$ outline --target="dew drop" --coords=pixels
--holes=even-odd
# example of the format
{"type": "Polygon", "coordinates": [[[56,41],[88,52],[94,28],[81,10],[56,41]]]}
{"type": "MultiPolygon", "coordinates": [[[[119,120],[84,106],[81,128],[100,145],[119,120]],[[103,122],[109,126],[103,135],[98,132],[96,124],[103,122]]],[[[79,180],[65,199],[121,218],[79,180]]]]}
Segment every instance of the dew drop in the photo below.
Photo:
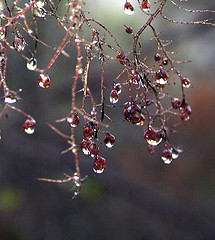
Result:
{"type": "Polygon", "coordinates": [[[89,147],[91,142],[87,140],[83,140],[81,143],[81,148],[83,152],[86,156],[89,156],[90,154],[89,147]]]}
{"type": "Polygon", "coordinates": [[[108,132],[106,132],[106,135],[104,139],[104,145],[105,143],[106,147],[111,148],[114,146],[115,142],[115,136],[111,134],[108,132]]]}
{"type": "Polygon", "coordinates": [[[30,70],[35,70],[37,67],[37,60],[34,58],[32,58],[28,60],[27,63],[27,68],[30,70]]]}
{"type": "Polygon", "coordinates": [[[183,78],[182,79],[182,83],[183,87],[188,88],[189,88],[191,84],[189,79],[185,77],[183,78]]]}
{"type": "Polygon", "coordinates": [[[119,95],[121,92],[122,87],[120,83],[115,83],[113,87],[113,91],[114,89],[119,95]]]}
{"type": "Polygon", "coordinates": [[[72,128],[73,126],[73,128],[78,126],[79,122],[80,122],[79,117],[77,113],[74,113],[73,115],[67,118],[67,122],[69,123],[72,128]]]}
{"type": "Polygon", "coordinates": [[[19,97],[17,94],[17,92],[10,90],[9,89],[5,95],[4,99],[5,103],[12,104],[16,103],[20,98],[19,97]]]}
{"type": "Polygon", "coordinates": [[[95,159],[95,160],[93,164],[93,168],[94,172],[99,174],[103,173],[106,167],[106,160],[103,158],[99,156],[95,159]]]}
{"type": "Polygon", "coordinates": [[[93,107],[90,114],[92,115],[90,116],[96,116],[97,114],[97,109],[94,107],[93,107]]]}
{"type": "Polygon", "coordinates": [[[163,135],[161,131],[156,130],[151,127],[149,127],[149,128],[146,132],[145,130],[144,136],[146,141],[149,145],[156,146],[161,143],[163,135]]]}
{"type": "Polygon", "coordinates": [[[36,121],[32,118],[27,118],[23,126],[24,131],[28,134],[33,134],[35,130],[36,121]]]}
{"type": "Polygon", "coordinates": [[[172,161],[172,150],[170,149],[164,149],[162,153],[162,156],[161,157],[165,164],[170,164],[172,161]]]}
{"type": "Polygon", "coordinates": [[[19,52],[22,51],[24,51],[26,44],[26,43],[23,37],[17,36],[14,37],[13,45],[14,49],[19,52]]]}
{"type": "Polygon", "coordinates": [[[49,88],[50,86],[50,79],[48,75],[46,74],[40,74],[38,80],[38,85],[42,88],[49,88]]]}
{"type": "Polygon", "coordinates": [[[150,10],[150,2],[147,0],[143,0],[141,6],[143,11],[145,12],[149,12],[150,10]]]}
{"type": "Polygon", "coordinates": [[[110,102],[114,104],[118,102],[119,98],[118,94],[116,90],[112,90],[110,94],[110,102]]]}
{"type": "Polygon", "coordinates": [[[133,15],[134,13],[134,7],[133,6],[130,2],[126,2],[124,6],[124,13],[127,15],[133,15]]]}

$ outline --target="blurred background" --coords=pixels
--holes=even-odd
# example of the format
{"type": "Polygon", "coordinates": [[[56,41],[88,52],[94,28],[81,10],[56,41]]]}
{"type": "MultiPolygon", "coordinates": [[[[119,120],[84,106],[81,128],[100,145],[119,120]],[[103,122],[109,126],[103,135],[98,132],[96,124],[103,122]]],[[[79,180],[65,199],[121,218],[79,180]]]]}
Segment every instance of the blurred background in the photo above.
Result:
{"type": "MultiPolygon", "coordinates": [[[[28,135],[23,132],[22,126],[25,120],[23,116],[14,111],[9,111],[9,118],[1,117],[0,125],[2,137],[0,145],[0,240],[87,240],[91,239],[116,240],[166,240],[170,239],[181,240],[213,240],[215,235],[215,129],[214,125],[215,115],[214,105],[215,101],[215,28],[207,26],[170,24],[158,18],[154,24],[162,39],[169,39],[174,42],[167,48],[178,53],[177,60],[192,60],[191,63],[178,65],[178,69],[191,80],[191,87],[186,90],[187,100],[193,110],[191,119],[177,128],[171,140],[177,145],[183,145],[183,153],[171,165],[165,165],[160,158],[162,147],[158,147],[152,156],[147,151],[142,129],[124,121],[122,105],[128,97],[122,92],[121,97],[115,108],[107,109],[107,113],[114,122],[104,121],[110,125],[109,131],[115,135],[117,143],[112,149],[107,150],[101,145],[100,150],[107,161],[107,169],[103,174],[95,176],[92,170],[92,160],[79,153],[81,173],[89,176],[78,199],[72,200],[72,183],[62,185],[37,181],[37,177],[42,177],[58,179],[63,177],[64,172],[71,175],[74,173],[74,157],[71,151],[62,155],[61,152],[70,146],[65,140],[50,129],[45,123],[61,118],[69,113],[71,101],[71,85],[76,63],[76,52],[75,47],[69,48],[75,55],[70,58],[60,56],[50,71],[52,85],[50,89],[37,88],[38,73],[26,70],[26,60],[15,51],[8,51],[7,83],[11,90],[24,89],[20,94],[22,100],[15,104],[37,120],[36,132],[32,135],[28,135]]],[[[132,1],[135,7],[135,15],[126,16],[123,11],[124,1],[95,1],[85,0],[84,10],[89,11],[93,17],[101,22],[114,34],[128,53],[132,47],[132,37],[125,33],[124,25],[131,26],[136,33],[147,19],[138,9],[136,1],[132,1]]],[[[39,19],[39,35],[46,42],[53,46],[58,46],[64,33],[60,28],[53,30],[57,23],[46,20],[39,19]]],[[[178,10],[169,4],[164,13],[175,20],[200,20],[206,18],[215,17],[214,14],[189,14],[178,10]]],[[[120,64],[110,60],[105,66],[105,96],[108,98],[114,80],[122,68],[120,64]]],[[[98,104],[100,100],[99,88],[100,71],[97,60],[90,68],[89,85],[98,104]]],[[[147,30],[141,37],[143,56],[156,53],[155,42],[149,40],[153,35],[147,30]]],[[[45,68],[54,52],[39,45],[37,57],[39,68],[45,68]]],[[[215,9],[215,1],[190,1],[182,6],[194,9],[215,9]]],[[[81,142],[82,130],[81,124],[75,130],[77,141],[81,142]]],[[[180,90],[177,86],[169,89],[171,95],[180,96],[180,90]]],[[[56,125],[65,132],[70,133],[66,122],[56,125]]],[[[33,49],[33,43],[26,37],[29,49],[33,49]]],[[[29,52],[25,49],[24,56],[31,57],[29,52]]],[[[2,99],[1,109],[5,106],[2,99]]]]}

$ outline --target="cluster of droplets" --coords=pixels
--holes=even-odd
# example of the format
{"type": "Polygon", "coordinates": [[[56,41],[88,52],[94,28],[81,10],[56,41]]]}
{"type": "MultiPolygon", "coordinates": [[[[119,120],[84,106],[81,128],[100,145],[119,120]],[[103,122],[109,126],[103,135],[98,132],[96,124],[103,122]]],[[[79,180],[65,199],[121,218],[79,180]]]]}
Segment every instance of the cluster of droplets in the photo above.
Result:
{"type": "MultiPolygon", "coordinates": [[[[134,8],[134,7],[131,2],[127,1],[126,1],[124,5],[124,13],[127,15],[133,15],[135,11],[134,8]]],[[[140,6],[142,10],[146,13],[148,13],[150,10],[150,6],[151,8],[150,2],[147,0],[142,0],[142,2],[140,6]]]]}
{"type": "Polygon", "coordinates": [[[114,83],[112,90],[110,94],[110,102],[114,104],[117,103],[119,99],[119,95],[121,92],[122,87],[120,83],[114,83]]]}
{"type": "MultiPolygon", "coordinates": [[[[93,122],[89,121],[91,122],[87,122],[83,128],[83,139],[81,143],[81,149],[85,156],[89,156],[93,158],[94,160],[93,167],[93,171],[100,174],[101,173],[105,170],[106,166],[106,161],[103,157],[99,156],[99,148],[97,142],[96,134],[97,130],[97,124],[93,122]]],[[[113,147],[115,143],[115,137],[111,134],[108,132],[107,131],[105,137],[103,141],[106,147],[109,148],[113,147]]]]}
{"type": "Polygon", "coordinates": [[[181,101],[180,99],[176,98],[172,98],[171,102],[172,104],[173,109],[177,109],[181,112],[180,113],[181,120],[185,121],[189,120],[190,116],[192,112],[192,110],[189,104],[184,100],[181,101]]]}
{"type": "Polygon", "coordinates": [[[125,119],[133,124],[141,126],[142,125],[145,123],[145,117],[142,112],[141,109],[141,108],[138,104],[133,101],[129,102],[127,102],[123,105],[124,111],[124,115],[125,119]]]}
{"type": "Polygon", "coordinates": [[[45,6],[45,2],[40,0],[39,0],[35,2],[34,7],[34,12],[37,17],[44,18],[46,16],[47,12],[44,7],[45,6]]]}

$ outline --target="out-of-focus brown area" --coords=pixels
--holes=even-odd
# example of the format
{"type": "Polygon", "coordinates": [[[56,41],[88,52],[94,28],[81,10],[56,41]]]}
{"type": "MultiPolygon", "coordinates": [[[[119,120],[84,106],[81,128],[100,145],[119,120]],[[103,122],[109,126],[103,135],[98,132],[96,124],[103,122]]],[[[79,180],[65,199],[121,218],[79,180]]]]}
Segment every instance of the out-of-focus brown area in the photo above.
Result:
{"type": "MultiPolygon", "coordinates": [[[[191,59],[192,63],[178,65],[179,70],[191,79],[191,87],[185,91],[187,99],[192,108],[192,116],[189,121],[179,126],[175,134],[171,136],[175,145],[183,145],[183,153],[171,165],[165,165],[160,158],[162,147],[158,147],[152,156],[147,152],[142,128],[130,124],[124,121],[122,105],[127,99],[127,93],[122,91],[121,98],[114,108],[106,108],[107,114],[113,119],[111,124],[106,118],[105,123],[110,125],[109,131],[115,135],[117,143],[112,149],[108,150],[101,145],[101,155],[107,159],[107,169],[103,174],[95,176],[92,171],[92,160],[79,153],[82,176],[89,175],[78,198],[70,201],[72,185],[68,183],[63,185],[41,182],[37,181],[37,177],[62,178],[64,172],[71,175],[74,171],[74,155],[70,152],[62,155],[61,151],[69,147],[68,143],[49,128],[44,122],[51,122],[64,116],[70,111],[72,74],[70,69],[75,69],[76,61],[76,55],[70,59],[62,56],[58,59],[50,72],[52,87],[48,89],[37,88],[37,73],[31,72],[25,69],[25,61],[16,53],[8,51],[8,60],[7,77],[8,85],[12,90],[24,89],[20,94],[22,100],[15,105],[35,117],[37,121],[36,132],[32,135],[28,135],[23,132],[22,126],[25,119],[19,114],[13,111],[9,111],[9,118],[1,117],[0,121],[2,136],[0,144],[0,240],[87,240],[91,239],[116,240],[166,240],[170,239],[181,240],[213,240],[215,235],[215,129],[214,125],[215,115],[214,105],[215,101],[215,28],[206,26],[189,26],[169,24],[163,21],[154,25],[161,31],[161,38],[172,39],[173,43],[168,47],[173,51],[177,50],[179,60],[191,59]]],[[[127,17],[123,15],[122,5],[114,9],[112,19],[119,17],[112,25],[111,18],[111,5],[104,6],[105,10],[102,13],[101,2],[96,2],[88,7],[96,17],[117,35],[126,49],[131,49],[131,40],[124,30],[123,24],[130,25],[136,32],[135,24],[141,25],[141,17],[137,15],[127,17]]],[[[114,62],[105,65],[105,95],[107,99],[112,86],[112,82],[120,71],[121,65],[114,62]]],[[[99,94],[100,70],[96,61],[90,68],[89,84],[97,102],[101,101],[99,94]]],[[[55,45],[59,44],[63,32],[57,29],[55,33],[45,27],[50,23],[48,19],[40,22],[39,34],[47,43],[53,38],[55,45]]],[[[45,47],[38,47],[38,67],[44,68],[53,54],[53,51],[45,51],[45,47]]],[[[186,6],[194,8],[209,9],[215,9],[215,3],[209,1],[190,1],[186,6]]],[[[145,55],[149,54],[154,45],[151,40],[147,42],[143,34],[142,48],[145,55]]],[[[75,130],[77,141],[81,141],[83,121],[75,130]]],[[[166,13],[175,19],[183,17],[181,12],[171,10],[166,13]]],[[[180,96],[180,90],[173,86],[168,89],[171,94],[180,96]]],[[[65,122],[56,126],[65,131],[69,132],[69,128],[65,122]]],[[[209,15],[193,14],[193,20],[202,18],[209,15]]],[[[91,2],[87,1],[86,9],[91,2]]],[[[5,105],[2,99],[1,108],[5,105]]]]}

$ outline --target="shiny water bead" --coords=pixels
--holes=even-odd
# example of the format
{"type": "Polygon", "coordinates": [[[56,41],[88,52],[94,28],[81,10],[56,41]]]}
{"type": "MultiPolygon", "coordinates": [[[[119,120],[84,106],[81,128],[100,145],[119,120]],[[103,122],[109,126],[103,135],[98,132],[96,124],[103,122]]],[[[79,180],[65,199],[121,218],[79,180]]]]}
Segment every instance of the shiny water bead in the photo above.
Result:
{"type": "Polygon", "coordinates": [[[37,67],[37,60],[34,58],[32,58],[28,60],[26,65],[29,70],[35,70],[37,67]]]}
{"type": "Polygon", "coordinates": [[[161,66],[160,68],[155,74],[155,80],[157,84],[161,84],[163,85],[167,83],[168,82],[168,78],[169,78],[168,74],[161,66]]]}
{"type": "Polygon", "coordinates": [[[145,116],[141,113],[139,116],[139,120],[136,124],[137,126],[141,126],[144,125],[145,121],[145,116]]]}
{"type": "Polygon", "coordinates": [[[140,80],[140,76],[138,74],[134,74],[131,79],[130,82],[131,83],[135,85],[139,84],[140,80]]]}
{"type": "Polygon", "coordinates": [[[110,102],[114,104],[118,102],[119,98],[118,94],[116,90],[112,90],[110,94],[110,102]]]}
{"type": "Polygon", "coordinates": [[[190,106],[191,105],[186,104],[185,107],[184,105],[182,109],[181,107],[181,115],[180,113],[181,120],[185,121],[189,120],[190,116],[192,112],[192,110],[190,106]]]}
{"type": "Polygon", "coordinates": [[[0,40],[3,40],[5,37],[5,31],[0,31],[0,40]]]}
{"type": "Polygon", "coordinates": [[[23,37],[17,36],[14,37],[13,45],[14,49],[19,52],[22,51],[24,51],[26,44],[26,43],[23,37]]]}
{"type": "Polygon", "coordinates": [[[33,118],[27,118],[23,126],[24,131],[28,134],[33,134],[35,130],[36,122],[33,118]]]}
{"type": "Polygon", "coordinates": [[[162,153],[162,156],[161,157],[165,164],[170,164],[172,161],[172,150],[170,149],[164,149],[162,153]]]}
{"type": "Polygon", "coordinates": [[[172,152],[172,159],[177,159],[179,155],[179,152],[177,150],[173,149],[172,152]]]}
{"type": "Polygon", "coordinates": [[[116,59],[119,60],[120,64],[124,65],[125,63],[125,56],[121,53],[120,53],[116,55],[116,59]]]}
{"type": "Polygon", "coordinates": [[[4,98],[4,102],[8,104],[11,104],[15,103],[20,99],[18,95],[17,96],[17,92],[10,90],[8,90],[5,95],[4,98]]]}
{"type": "Polygon", "coordinates": [[[92,139],[94,135],[94,131],[92,125],[88,123],[83,127],[83,138],[86,139],[92,139]]]}
{"type": "Polygon", "coordinates": [[[141,107],[137,104],[134,102],[127,102],[123,105],[124,109],[124,115],[125,119],[133,124],[139,125],[143,125],[145,121],[145,118],[141,111],[141,107]]]}
{"type": "Polygon", "coordinates": [[[182,81],[181,79],[183,87],[188,88],[189,88],[191,84],[189,79],[185,77],[183,79],[182,77],[182,81]]]}
{"type": "Polygon", "coordinates": [[[163,136],[163,131],[161,130],[157,130],[153,129],[150,125],[149,129],[144,132],[144,137],[147,143],[148,144],[154,146],[156,146],[161,143],[163,136]]]}
{"type": "Polygon", "coordinates": [[[81,148],[83,152],[86,156],[89,156],[90,154],[90,150],[89,149],[91,142],[90,140],[83,140],[81,143],[81,148]]]}
{"type": "Polygon", "coordinates": [[[154,152],[154,146],[150,145],[149,146],[148,144],[147,149],[150,154],[153,154],[154,152]]]}
{"type": "Polygon", "coordinates": [[[182,104],[181,100],[177,98],[173,98],[171,101],[173,109],[179,109],[180,108],[182,104]]]}
{"type": "Polygon", "coordinates": [[[125,14],[129,15],[133,15],[134,13],[134,9],[133,5],[129,2],[126,2],[124,6],[124,10],[125,14]]]}
{"type": "Polygon", "coordinates": [[[130,27],[126,27],[125,29],[126,33],[130,34],[133,33],[133,29],[130,27]]]}
{"type": "Polygon", "coordinates": [[[162,65],[164,65],[164,66],[168,64],[168,62],[169,62],[167,58],[164,58],[162,61],[162,65]]]}
{"type": "Polygon", "coordinates": [[[99,153],[99,148],[96,143],[92,143],[89,145],[89,149],[91,157],[97,157],[99,153]]]}
{"type": "Polygon", "coordinates": [[[90,116],[96,116],[97,114],[97,109],[94,107],[93,107],[90,114],[92,115],[90,116]]]}
{"type": "Polygon", "coordinates": [[[119,95],[121,92],[122,87],[120,83],[115,83],[113,87],[113,91],[114,89],[119,95]]]}
{"type": "Polygon", "coordinates": [[[154,57],[154,60],[157,62],[161,60],[161,56],[158,52],[154,57]]]}
{"type": "Polygon", "coordinates": [[[67,122],[69,123],[72,128],[73,126],[73,128],[78,126],[79,122],[80,122],[78,114],[75,112],[75,114],[74,112],[72,116],[71,114],[71,116],[67,118],[67,122]]]}
{"type": "Polygon", "coordinates": [[[150,9],[150,2],[147,0],[143,0],[141,6],[141,7],[143,11],[148,12],[150,9]]]}
{"type": "Polygon", "coordinates": [[[39,75],[38,81],[38,85],[42,88],[49,88],[50,86],[50,79],[48,75],[47,74],[43,74],[43,73],[39,75]]]}
{"type": "Polygon", "coordinates": [[[114,146],[115,142],[115,136],[111,134],[108,132],[106,132],[106,135],[104,139],[104,145],[105,143],[106,147],[111,148],[114,146]]]}
{"type": "Polygon", "coordinates": [[[106,160],[103,158],[99,156],[95,159],[95,160],[93,164],[93,168],[94,172],[99,174],[103,173],[104,169],[105,171],[106,165],[106,160]]]}
{"type": "Polygon", "coordinates": [[[38,17],[41,17],[42,18],[46,16],[46,10],[44,8],[45,3],[46,2],[42,1],[38,0],[40,1],[36,1],[34,11],[35,11],[35,15],[38,17]]]}

